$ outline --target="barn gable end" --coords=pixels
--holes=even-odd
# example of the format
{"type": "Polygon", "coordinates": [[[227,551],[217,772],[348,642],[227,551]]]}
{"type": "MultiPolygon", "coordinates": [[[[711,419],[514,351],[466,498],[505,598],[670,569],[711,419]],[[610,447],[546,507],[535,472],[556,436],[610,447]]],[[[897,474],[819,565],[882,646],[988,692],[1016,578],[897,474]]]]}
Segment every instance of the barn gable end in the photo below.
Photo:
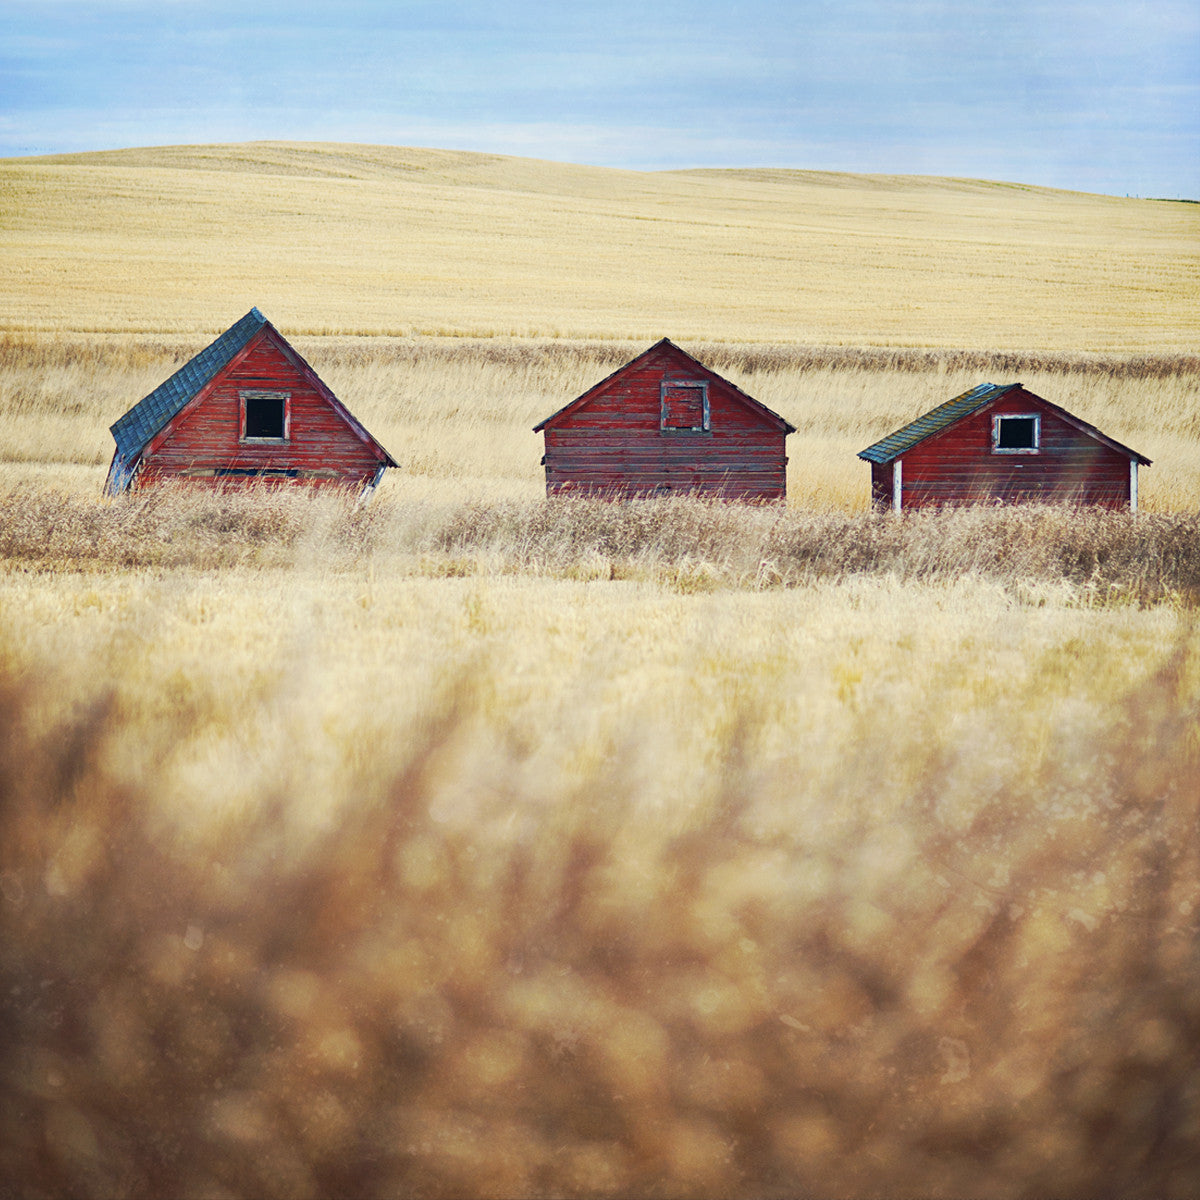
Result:
{"type": "Polygon", "coordinates": [[[159,482],[171,479],[224,486],[258,479],[371,488],[394,460],[340,402],[307,363],[255,308],[112,425],[116,449],[104,491],[114,495],[137,483],[159,482]]]}
{"type": "Polygon", "coordinates": [[[783,439],[794,429],[786,420],[664,338],[533,428],[544,433],[547,495],[575,492],[611,495],[645,495],[681,492],[741,499],[778,500],[786,496],[786,458],[783,439]]]}
{"type": "Polygon", "coordinates": [[[1062,408],[1016,384],[982,384],[938,407],[858,453],[872,468],[872,503],[897,510],[930,506],[1004,502],[1059,502],[1137,508],[1137,468],[1151,461],[1062,408]]]}

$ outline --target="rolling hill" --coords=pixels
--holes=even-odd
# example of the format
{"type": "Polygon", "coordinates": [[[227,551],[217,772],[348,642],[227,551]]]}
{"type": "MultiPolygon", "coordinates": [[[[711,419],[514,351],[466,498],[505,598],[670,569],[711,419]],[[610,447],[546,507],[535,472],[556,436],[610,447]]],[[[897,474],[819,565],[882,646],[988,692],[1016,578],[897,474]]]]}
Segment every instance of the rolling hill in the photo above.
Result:
{"type": "Polygon", "coordinates": [[[681,339],[829,345],[880,345],[1155,353],[1192,349],[1200,332],[1200,207],[1183,203],[1136,200],[972,180],[761,170],[633,172],[462,152],[348,145],[255,143],[241,145],[173,147],[0,160],[0,330],[188,333],[217,331],[256,303],[290,333],[681,339]]]}

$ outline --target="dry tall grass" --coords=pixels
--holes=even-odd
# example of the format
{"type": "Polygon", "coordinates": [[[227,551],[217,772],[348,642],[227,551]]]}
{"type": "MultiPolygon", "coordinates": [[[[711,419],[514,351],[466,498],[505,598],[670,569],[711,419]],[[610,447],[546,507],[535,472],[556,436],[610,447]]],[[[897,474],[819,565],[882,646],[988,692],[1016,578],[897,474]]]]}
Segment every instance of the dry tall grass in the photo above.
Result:
{"type": "MultiPolygon", "coordinates": [[[[797,347],[712,343],[684,347],[798,426],[789,443],[789,494],[794,507],[857,512],[869,504],[869,471],[856,452],[930,407],[984,380],[1019,381],[1152,458],[1155,465],[1141,475],[1141,503],[1152,511],[1200,509],[1200,359],[1193,355],[1125,356],[797,347]]],[[[384,485],[407,497],[443,495],[514,500],[535,497],[543,490],[542,443],[531,427],[646,347],[644,343],[547,341],[295,337],[296,346],[402,466],[384,485]]],[[[113,447],[108,425],[205,345],[205,338],[39,335],[0,335],[0,467],[11,477],[49,477],[56,486],[98,491],[113,447]]]]}
{"type": "Polygon", "coordinates": [[[1177,604],[1120,603],[1108,582],[1140,569],[1162,599],[1195,584],[1197,545],[1189,522],[1098,518],[1071,547],[1061,513],[969,513],[935,521],[849,519],[691,504],[463,506],[430,513],[287,494],[218,498],[155,492],[113,504],[9,494],[2,507],[0,748],[0,1174],[12,1195],[351,1196],[1193,1196],[1200,1185],[1200,842],[1200,644],[1177,604]],[[751,576],[736,559],[747,529],[791,577],[751,576]]]}
{"type": "Polygon", "coordinates": [[[1198,333],[1200,214],[1195,205],[1134,200],[976,181],[780,172],[635,173],[482,155],[383,147],[262,144],[152,149],[0,161],[5,231],[0,246],[0,329],[217,332],[255,303],[289,332],[612,338],[758,340],[792,343],[924,345],[1134,352],[1192,350],[1198,333]]]}
{"type": "Polygon", "coordinates": [[[522,501],[380,498],[364,507],[351,498],[289,490],[243,490],[223,494],[164,486],[131,493],[112,504],[25,484],[0,492],[0,558],[9,570],[43,576],[146,571],[294,570],[318,560],[325,569],[387,579],[511,576],[532,580],[635,580],[683,592],[761,591],[873,579],[896,585],[981,580],[1026,600],[1048,587],[1073,606],[1168,605],[1191,607],[1200,601],[1200,515],[1144,514],[1038,506],[905,514],[830,514],[678,498],[620,502],[563,498],[522,501]]]}

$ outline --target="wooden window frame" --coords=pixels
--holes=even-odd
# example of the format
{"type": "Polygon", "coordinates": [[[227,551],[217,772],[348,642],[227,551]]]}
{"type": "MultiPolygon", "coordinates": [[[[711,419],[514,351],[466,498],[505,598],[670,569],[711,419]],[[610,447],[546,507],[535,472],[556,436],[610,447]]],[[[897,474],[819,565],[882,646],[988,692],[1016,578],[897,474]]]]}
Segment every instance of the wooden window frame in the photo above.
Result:
{"type": "Polygon", "coordinates": [[[672,435],[707,434],[711,432],[711,415],[707,381],[664,379],[660,383],[660,432],[672,435]],[[702,414],[702,426],[676,426],[667,424],[667,388],[682,388],[697,389],[701,392],[702,414]]]}
{"type": "Polygon", "coordinates": [[[1005,413],[992,415],[991,449],[993,454],[1018,455],[1035,455],[1040,453],[1041,446],[1040,413],[1005,413]],[[1033,447],[1003,447],[999,446],[1001,422],[1010,419],[1033,420],[1033,447]]]}
{"type": "Polygon", "coordinates": [[[280,445],[290,441],[291,414],[290,409],[290,392],[259,389],[247,389],[239,392],[240,409],[239,416],[239,443],[247,444],[280,445]],[[277,400],[283,403],[283,437],[251,437],[246,435],[247,419],[247,400],[277,400]]]}

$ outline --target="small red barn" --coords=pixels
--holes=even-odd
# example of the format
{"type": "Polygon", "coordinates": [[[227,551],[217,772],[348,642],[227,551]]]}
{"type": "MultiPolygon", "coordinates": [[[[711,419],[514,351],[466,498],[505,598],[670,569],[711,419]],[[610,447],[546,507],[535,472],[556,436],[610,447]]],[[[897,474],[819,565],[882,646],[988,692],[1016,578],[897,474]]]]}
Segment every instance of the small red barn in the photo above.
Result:
{"type": "Polygon", "coordinates": [[[544,433],[547,495],[578,492],[623,496],[684,493],[748,500],[783,500],[786,495],[785,437],[795,429],[791,424],[665,338],[533,428],[544,433]]]}
{"type": "Polygon", "coordinates": [[[859,453],[871,466],[873,504],[897,510],[942,505],[999,502],[1062,502],[1137,510],[1138,465],[1150,466],[1150,460],[1054,404],[1025,389],[1021,384],[998,385],[982,384],[936,408],[859,453]]]}
{"type": "Polygon", "coordinates": [[[349,412],[256,307],[110,426],[117,446],[104,490],[112,496],[136,484],[174,480],[223,485],[262,480],[371,489],[394,460],[349,412]]]}

